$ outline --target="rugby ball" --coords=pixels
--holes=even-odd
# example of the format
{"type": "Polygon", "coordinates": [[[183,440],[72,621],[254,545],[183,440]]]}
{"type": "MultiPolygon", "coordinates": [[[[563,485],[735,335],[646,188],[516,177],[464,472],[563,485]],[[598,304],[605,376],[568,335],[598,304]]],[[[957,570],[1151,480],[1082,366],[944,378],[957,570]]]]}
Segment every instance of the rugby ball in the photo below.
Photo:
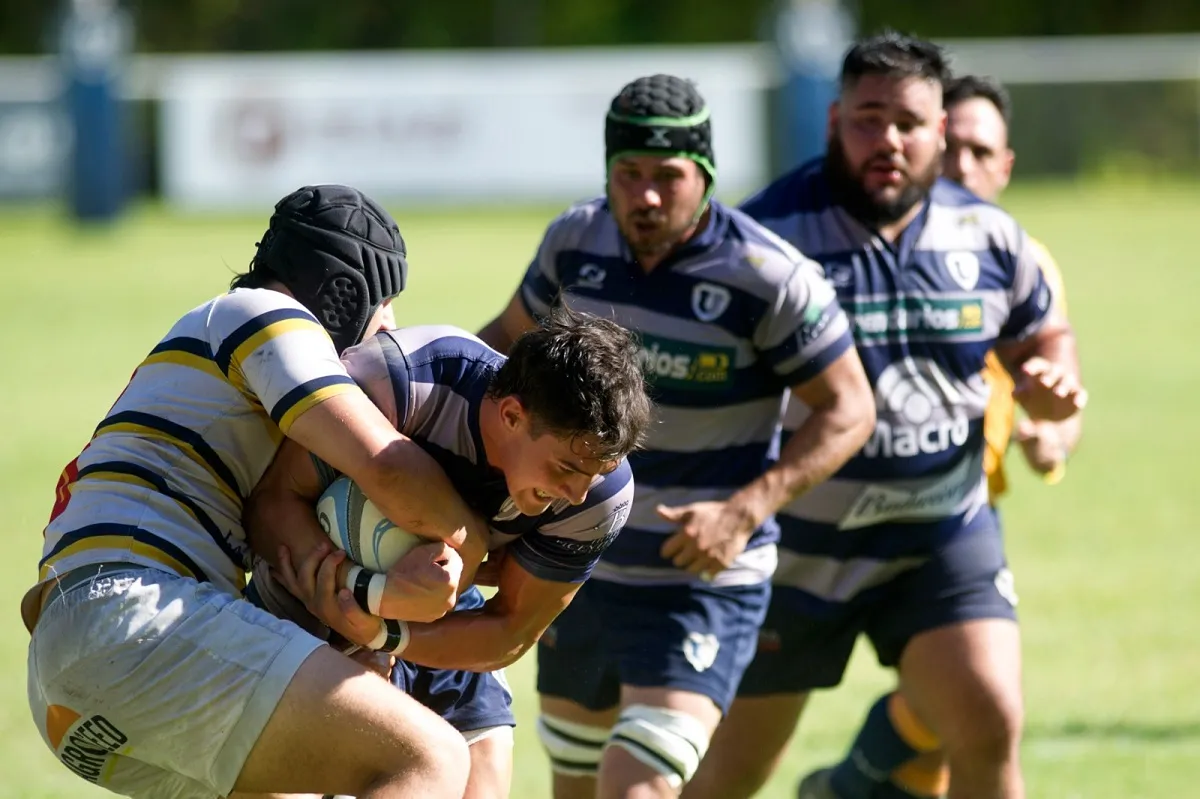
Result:
{"type": "Polygon", "coordinates": [[[384,573],[410,550],[427,540],[398,527],[385,517],[354,482],[342,475],[323,492],[316,505],[316,511],[319,522],[333,543],[348,554],[351,560],[371,571],[384,573]]]}

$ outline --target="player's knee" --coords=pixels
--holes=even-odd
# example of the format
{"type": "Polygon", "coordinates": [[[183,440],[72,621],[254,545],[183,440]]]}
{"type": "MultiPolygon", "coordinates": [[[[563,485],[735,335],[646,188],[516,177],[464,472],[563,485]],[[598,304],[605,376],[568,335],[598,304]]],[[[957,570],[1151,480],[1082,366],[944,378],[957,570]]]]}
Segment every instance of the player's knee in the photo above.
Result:
{"type": "Polygon", "coordinates": [[[466,786],[471,766],[471,759],[467,743],[460,733],[439,719],[434,718],[438,723],[423,724],[418,734],[405,736],[405,746],[391,748],[387,762],[380,764],[380,770],[376,785],[404,785],[409,791],[418,785],[430,795],[445,796],[461,796],[466,786]]]}
{"type": "Polygon", "coordinates": [[[611,733],[610,727],[583,724],[566,720],[552,715],[543,713],[537,720],[537,734],[550,760],[553,773],[570,777],[596,777],[604,747],[611,733]]]}
{"type": "Polygon", "coordinates": [[[1024,720],[1023,705],[1018,691],[1010,695],[993,691],[981,696],[979,701],[972,703],[967,716],[957,725],[953,735],[946,736],[943,745],[951,762],[966,759],[979,763],[1002,763],[1011,758],[1018,748],[1024,720]]]}
{"type": "Polygon", "coordinates": [[[686,713],[652,706],[635,704],[625,707],[612,730],[608,745],[622,748],[640,762],[662,775],[671,786],[678,790],[693,777],[708,747],[710,734],[705,724],[686,713]]]}

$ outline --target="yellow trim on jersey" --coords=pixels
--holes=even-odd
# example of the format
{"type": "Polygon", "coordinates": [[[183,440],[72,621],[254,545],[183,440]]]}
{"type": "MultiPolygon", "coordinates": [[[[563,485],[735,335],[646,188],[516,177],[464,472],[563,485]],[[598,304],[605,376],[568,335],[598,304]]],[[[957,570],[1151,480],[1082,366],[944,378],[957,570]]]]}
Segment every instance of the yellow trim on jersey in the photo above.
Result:
{"type": "Polygon", "coordinates": [[[325,329],[312,319],[300,318],[287,318],[269,324],[251,335],[234,349],[230,361],[231,371],[235,368],[240,372],[241,363],[261,346],[269,341],[292,332],[305,331],[315,331],[327,338],[328,334],[325,329]]]}
{"type": "Polygon", "coordinates": [[[197,579],[195,574],[172,556],[154,546],[138,541],[131,535],[109,535],[90,536],[65,547],[50,558],[39,568],[39,580],[43,581],[50,578],[57,570],[53,568],[56,563],[79,553],[105,549],[125,552],[152,560],[163,565],[182,576],[197,579]]]}
{"type": "Polygon", "coordinates": [[[353,383],[338,383],[315,390],[294,404],[281,416],[278,426],[281,431],[285,434],[289,431],[291,426],[300,415],[329,398],[344,393],[361,390],[353,383]]]}
{"type": "MultiPolygon", "coordinates": [[[[176,447],[194,463],[200,466],[211,476],[213,483],[223,495],[240,508],[243,501],[239,493],[228,485],[216,472],[205,458],[198,453],[193,446],[167,433],[152,427],[132,422],[120,422],[101,426],[97,431],[96,439],[108,433],[127,433],[150,439],[162,441],[176,447]]],[[[129,478],[129,475],[112,475],[106,471],[89,475],[103,474],[106,479],[129,478]]],[[[136,482],[142,482],[134,478],[130,478],[136,482]]]]}
{"type": "Polygon", "coordinates": [[[144,360],[141,366],[147,366],[165,364],[180,366],[195,369],[223,381],[227,380],[213,360],[209,357],[180,350],[166,350],[157,353],[153,353],[144,360]]]}

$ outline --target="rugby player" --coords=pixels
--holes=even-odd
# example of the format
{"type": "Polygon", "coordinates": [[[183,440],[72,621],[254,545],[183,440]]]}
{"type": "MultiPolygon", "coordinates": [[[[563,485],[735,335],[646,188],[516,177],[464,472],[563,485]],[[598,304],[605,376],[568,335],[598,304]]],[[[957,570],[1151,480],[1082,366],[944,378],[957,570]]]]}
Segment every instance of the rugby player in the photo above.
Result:
{"type": "Polygon", "coordinates": [[[64,470],[46,533],[38,580],[22,602],[23,617],[32,634],[28,659],[30,704],[39,733],[61,762],[80,777],[116,793],[134,797],[210,797],[241,793],[317,791],[364,797],[459,797],[466,783],[468,752],[460,735],[433,713],[293,624],[279,619],[240,598],[253,553],[241,524],[243,503],[285,439],[293,439],[354,480],[396,523],[432,539],[389,573],[381,601],[385,615],[432,621],[453,607],[464,561],[477,564],[487,551],[488,527],[457,493],[435,458],[397,431],[347,374],[338,354],[377,330],[382,310],[406,285],[406,250],[395,221],[379,205],[350,187],[328,185],[302,188],[279,201],[248,271],[234,279],[231,291],[185,314],[142,362],[84,450],[64,470]],[[321,735],[312,735],[312,718],[321,718],[321,735]]]}
{"type": "MultiPolygon", "coordinates": [[[[1008,184],[1015,156],[1007,141],[1012,106],[1006,89],[992,79],[968,75],[954,77],[944,88],[943,103],[947,116],[944,176],[961,184],[982,199],[995,204],[1008,184]]],[[[984,376],[992,388],[984,418],[984,471],[988,479],[989,501],[993,507],[1008,488],[1004,460],[1013,433],[1029,466],[1053,486],[1064,476],[1067,456],[1074,450],[1082,431],[1082,414],[1078,413],[1063,422],[1034,421],[1024,417],[1016,419],[1012,379],[993,351],[987,357],[984,376]]],[[[876,775],[877,783],[892,782],[890,786],[876,788],[870,796],[937,797],[944,794],[949,782],[949,772],[939,748],[911,759],[886,776],[876,775]]],[[[870,714],[865,723],[883,728],[860,732],[863,737],[892,736],[903,738],[907,728],[895,724],[892,717],[904,717],[908,712],[903,695],[898,693],[886,700],[894,706],[891,712],[870,714]]],[[[1061,273],[1054,259],[1039,241],[1030,239],[1039,267],[1052,290],[1058,308],[1066,319],[1067,309],[1061,273]]]]}
{"type": "MultiPolygon", "coordinates": [[[[344,353],[348,371],[400,433],[422,445],[443,467],[465,499],[491,521],[496,594],[485,603],[477,587],[463,593],[457,611],[431,623],[397,624],[390,642],[379,618],[361,611],[349,593],[335,574],[345,557],[340,551],[326,557],[329,546],[313,511],[317,499],[336,474],[293,442],[285,444],[247,503],[246,525],[252,541],[261,551],[284,545],[293,557],[278,556],[280,584],[307,605],[315,616],[353,643],[375,647],[398,657],[391,682],[440,714],[468,739],[472,757],[467,799],[506,798],[512,773],[511,698],[501,670],[524,654],[570,601],[627,518],[635,488],[625,456],[639,443],[650,421],[650,406],[633,336],[610,321],[560,310],[517,340],[507,359],[467,332],[447,326],[424,326],[385,332],[344,353]],[[295,574],[288,566],[294,558],[303,564],[295,574]]],[[[302,617],[272,586],[271,573],[258,568],[254,577],[267,607],[286,617],[302,617]]]]}
{"type": "MultiPolygon", "coordinates": [[[[1011,122],[1011,101],[1005,87],[986,77],[967,75],[954,78],[945,89],[944,102],[947,118],[944,176],[961,184],[988,202],[997,203],[1010,180],[1015,156],[1009,144],[1009,129],[1011,122]]],[[[1004,460],[1010,439],[1017,442],[1028,465],[1049,484],[1057,484],[1065,474],[1067,458],[1078,444],[1082,431],[1082,414],[1077,414],[1060,423],[1016,418],[1013,396],[1013,381],[994,354],[989,354],[985,375],[992,387],[991,399],[985,417],[985,437],[987,444],[984,467],[989,479],[989,492],[993,506],[1007,490],[1004,460]]],[[[1056,303],[1064,318],[1068,316],[1063,277],[1057,262],[1041,242],[1031,239],[1038,263],[1056,298],[1056,303]]]]}
{"type": "Polygon", "coordinates": [[[555,797],[675,796],[694,771],[752,653],[776,561],[774,510],[832,473],[865,441],[874,425],[873,402],[842,311],[815,265],[745,215],[711,199],[716,179],[708,106],[690,81],[660,74],[634,80],[612,102],[606,121],[607,196],[573,206],[551,223],[519,289],[504,311],[481,332],[481,338],[502,351],[560,303],[610,318],[639,335],[657,418],[644,449],[629,456],[638,487],[626,530],[605,553],[569,608],[553,623],[538,645],[539,735],[552,761],[555,797]],[[814,412],[775,462],[781,402],[788,392],[814,412]]]}
{"type": "MultiPolygon", "coordinates": [[[[757,653],[687,797],[745,797],[757,792],[781,757],[811,690],[837,686],[860,632],[869,636],[882,664],[899,669],[899,692],[878,701],[846,761],[805,778],[801,797],[867,797],[888,789],[887,775],[922,751],[942,748],[950,764],[950,795],[983,799],[1024,796],[1017,751],[1022,719],[1019,640],[1012,583],[983,473],[983,418],[990,390],[981,373],[992,349],[1017,381],[1016,396],[1033,420],[1062,421],[1084,405],[1073,337],[1058,311],[1028,238],[1011,217],[939,175],[945,142],[942,88],[949,75],[941,49],[920,39],[889,33],[859,41],[844,58],[839,99],[830,107],[828,153],[782,177],[745,203],[744,210],[823,265],[851,319],[857,346],[875,390],[878,420],[868,444],[836,475],[781,511],[782,538],[772,600],[757,653]]],[[[795,429],[807,410],[790,407],[785,425],[795,429]]]]}

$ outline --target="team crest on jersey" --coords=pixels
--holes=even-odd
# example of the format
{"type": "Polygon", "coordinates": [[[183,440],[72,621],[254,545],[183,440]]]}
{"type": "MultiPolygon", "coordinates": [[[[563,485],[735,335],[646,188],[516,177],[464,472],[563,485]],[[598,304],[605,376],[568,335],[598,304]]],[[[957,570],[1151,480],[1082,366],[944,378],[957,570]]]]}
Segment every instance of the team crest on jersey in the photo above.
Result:
{"type": "Polygon", "coordinates": [[[589,263],[582,266],[579,272],[576,285],[587,288],[599,289],[603,287],[603,284],[606,277],[606,270],[594,264],[589,263]]]}
{"type": "Polygon", "coordinates": [[[714,664],[719,651],[720,643],[715,634],[709,633],[690,632],[683,643],[684,656],[697,672],[704,672],[714,664]]]}
{"type": "Polygon", "coordinates": [[[947,270],[956,283],[965,290],[972,290],[977,285],[980,274],[980,265],[978,257],[974,253],[967,251],[954,251],[946,254],[945,261],[947,270]]]}
{"type": "Polygon", "coordinates": [[[709,283],[702,282],[695,285],[692,292],[691,303],[692,310],[697,319],[703,322],[712,322],[721,316],[727,309],[731,302],[731,293],[727,288],[709,283]]]}

